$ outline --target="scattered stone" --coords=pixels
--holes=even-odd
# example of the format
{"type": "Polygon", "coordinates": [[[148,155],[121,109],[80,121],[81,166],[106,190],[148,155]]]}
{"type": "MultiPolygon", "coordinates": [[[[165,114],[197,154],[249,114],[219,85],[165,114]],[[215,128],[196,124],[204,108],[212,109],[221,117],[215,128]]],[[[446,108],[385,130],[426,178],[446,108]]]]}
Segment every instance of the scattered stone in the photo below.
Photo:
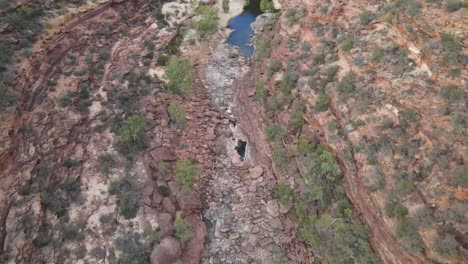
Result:
{"type": "Polygon", "coordinates": [[[230,233],[229,239],[234,240],[239,239],[240,238],[240,234],[236,232],[231,234],[230,233]]]}
{"type": "Polygon", "coordinates": [[[269,237],[267,238],[265,238],[259,241],[260,246],[263,247],[267,246],[268,245],[273,242],[273,239],[269,237]]]}
{"type": "Polygon", "coordinates": [[[176,198],[179,205],[182,210],[187,211],[192,211],[201,210],[203,206],[200,198],[199,194],[193,191],[188,192],[182,191],[181,191],[177,194],[176,198]]]}
{"type": "Polygon", "coordinates": [[[278,218],[273,218],[269,220],[270,224],[271,227],[275,229],[283,230],[283,225],[280,219],[278,218]]]}

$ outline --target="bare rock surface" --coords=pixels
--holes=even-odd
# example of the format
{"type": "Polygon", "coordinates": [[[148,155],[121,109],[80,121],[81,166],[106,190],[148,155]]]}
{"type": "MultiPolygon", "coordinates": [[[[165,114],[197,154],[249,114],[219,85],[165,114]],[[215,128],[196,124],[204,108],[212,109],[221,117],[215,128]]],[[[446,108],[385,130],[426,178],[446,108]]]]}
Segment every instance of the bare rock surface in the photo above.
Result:
{"type": "Polygon", "coordinates": [[[172,237],[166,237],[154,248],[151,254],[150,259],[150,264],[172,264],[178,261],[182,254],[182,249],[180,243],[176,238],[172,237]]]}

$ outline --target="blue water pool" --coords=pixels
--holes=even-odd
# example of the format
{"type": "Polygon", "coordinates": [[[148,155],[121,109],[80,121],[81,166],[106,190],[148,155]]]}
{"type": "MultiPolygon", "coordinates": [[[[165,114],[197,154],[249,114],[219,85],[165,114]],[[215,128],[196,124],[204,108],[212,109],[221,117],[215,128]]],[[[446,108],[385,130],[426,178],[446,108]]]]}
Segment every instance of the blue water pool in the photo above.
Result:
{"type": "Polygon", "coordinates": [[[233,31],[228,38],[226,42],[231,45],[239,47],[240,54],[248,58],[252,56],[254,51],[254,48],[252,44],[252,36],[254,32],[251,28],[251,24],[255,21],[256,17],[262,12],[259,9],[259,0],[251,0],[249,5],[245,8],[243,12],[239,15],[230,20],[229,26],[233,31]]]}

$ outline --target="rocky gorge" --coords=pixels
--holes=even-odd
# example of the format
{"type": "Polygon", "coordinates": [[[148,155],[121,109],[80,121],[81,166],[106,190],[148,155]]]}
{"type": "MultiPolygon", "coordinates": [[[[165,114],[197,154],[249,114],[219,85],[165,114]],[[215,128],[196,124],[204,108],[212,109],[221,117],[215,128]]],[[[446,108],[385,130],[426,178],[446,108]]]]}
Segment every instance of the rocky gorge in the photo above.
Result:
{"type": "Polygon", "coordinates": [[[466,4],[458,1],[308,1],[282,0],[162,1],[158,0],[40,1],[0,1],[1,138],[0,143],[0,261],[7,263],[400,263],[464,263],[467,257],[466,210],[467,191],[466,152],[466,31],[466,4]],[[261,13],[252,25],[254,53],[250,58],[227,42],[232,31],[227,27],[230,20],[242,13],[245,5],[257,5],[261,13]]]}

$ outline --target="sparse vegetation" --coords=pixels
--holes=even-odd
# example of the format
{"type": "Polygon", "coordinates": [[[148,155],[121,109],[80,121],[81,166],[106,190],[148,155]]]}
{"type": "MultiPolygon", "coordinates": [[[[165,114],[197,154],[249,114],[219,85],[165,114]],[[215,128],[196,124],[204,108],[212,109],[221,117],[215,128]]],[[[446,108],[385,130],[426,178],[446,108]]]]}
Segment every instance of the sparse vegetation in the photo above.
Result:
{"type": "Polygon", "coordinates": [[[453,12],[457,11],[461,8],[462,4],[460,0],[447,0],[445,6],[445,10],[448,12],[453,12]]]}
{"type": "Polygon", "coordinates": [[[199,170],[197,166],[190,161],[188,160],[184,160],[176,163],[175,169],[176,175],[176,179],[182,186],[183,190],[188,191],[192,190],[193,188],[195,177],[199,174],[199,170]]]}
{"type": "Polygon", "coordinates": [[[193,80],[193,67],[189,59],[177,59],[179,58],[171,58],[166,67],[165,75],[164,76],[168,81],[167,87],[172,93],[177,94],[181,94],[191,89],[193,80]]]}
{"type": "Polygon", "coordinates": [[[443,48],[443,61],[449,64],[456,64],[460,62],[460,58],[459,54],[462,48],[462,46],[461,42],[452,35],[448,33],[442,33],[441,36],[441,44],[443,48]]]}
{"type": "Polygon", "coordinates": [[[145,250],[145,246],[141,243],[140,234],[129,232],[117,238],[114,243],[116,249],[122,252],[119,256],[117,263],[122,264],[148,264],[148,255],[145,250]]]}
{"type": "Polygon", "coordinates": [[[343,99],[347,98],[350,94],[354,92],[356,88],[354,84],[354,79],[353,81],[354,76],[351,74],[347,74],[347,75],[343,77],[341,81],[338,85],[337,88],[341,98],[343,99]]]}
{"type": "Polygon", "coordinates": [[[284,138],[288,136],[288,132],[279,124],[275,123],[272,123],[266,127],[266,133],[268,140],[276,142],[280,141],[284,138]]]}
{"type": "Polygon", "coordinates": [[[222,0],[222,8],[224,13],[229,13],[229,0],[222,0]]]}
{"type": "Polygon", "coordinates": [[[256,90],[255,91],[254,100],[258,102],[262,105],[264,104],[267,97],[267,92],[265,89],[263,81],[259,80],[260,81],[257,81],[255,86],[256,90]]]}
{"type": "Polygon", "coordinates": [[[68,91],[61,94],[57,99],[57,104],[61,107],[65,107],[71,105],[72,101],[73,101],[74,93],[68,91]]]}
{"type": "Polygon", "coordinates": [[[176,101],[171,101],[171,102],[168,108],[168,112],[171,120],[174,125],[179,128],[185,128],[186,124],[186,119],[185,110],[182,104],[181,104],[176,101]]]}
{"type": "Polygon", "coordinates": [[[291,199],[293,195],[293,190],[287,185],[282,183],[278,183],[275,188],[275,194],[278,198],[281,204],[285,205],[286,206],[289,204],[291,199]]]}
{"type": "Polygon", "coordinates": [[[104,153],[100,155],[98,159],[99,161],[99,167],[98,167],[100,172],[106,175],[109,174],[111,168],[116,165],[116,160],[113,154],[109,153],[104,153]]]}
{"type": "Polygon", "coordinates": [[[346,51],[346,52],[351,50],[354,46],[354,37],[352,36],[348,36],[341,42],[341,46],[344,51],[346,51]]]}
{"type": "Polygon", "coordinates": [[[174,228],[175,235],[179,240],[183,244],[188,241],[191,235],[191,225],[181,217],[179,216],[177,216],[174,222],[173,228],[174,228]]]}
{"type": "Polygon", "coordinates": [[[468,187],[468,164],[463,164],[465,165],[460,165],[455,168],[452,173],[452,175],[450,179],[450,183],[454,185],[459,185],[463,187],[464,188],[468,187]]]}
{"type": "Polygon", "coordinates": [[[62,241],[77,241],[82,240],[85,238],[79,227],[76,223],[72,222],[66,224],[65,225],[64,223],[61,229],[62,237],[62,241]]]}
{"type": "Polygon", "coordinates": [[[464,97],[464,89],[459,87],[455,85],[450,85],[443,88],[442,89],[440,93],[440,96],[445,99],[449,101],[450,103],[454,103],[461,102],[464,97]]]}
{"type": "Polygon", "coordinates": [[[381,63],[384,57],[384,55],[385,55],[383,50],[382,49],[378,47],[374,47],[372,50],[372,54],[369,60],[372,62],[381,63]]]}
{"type": "Polygon", "coordinates": [[[315,110],[320,112],[327,111],[329,107],[328,97],[325,92],[320,92],[318,97],[317,98],[315,105],[315,110]]]}
{"type": "Polygon", "coordinates": [[[265,13],[267,12],[271,12],[275,11],[274,4],[272,0],[261,0],[260,3],[260,7],[261,11],[265,13]]]}
{"type": "Polygon", "coordinates": [[[303,114],[304,116],[305,108],[301,101],[296,101],[293,106],[293,111],[291,115],[290,121],[289,123],[292,129],[297,131],[301,131],[302,127],[304,124],[304,119],[303,114]]]}

